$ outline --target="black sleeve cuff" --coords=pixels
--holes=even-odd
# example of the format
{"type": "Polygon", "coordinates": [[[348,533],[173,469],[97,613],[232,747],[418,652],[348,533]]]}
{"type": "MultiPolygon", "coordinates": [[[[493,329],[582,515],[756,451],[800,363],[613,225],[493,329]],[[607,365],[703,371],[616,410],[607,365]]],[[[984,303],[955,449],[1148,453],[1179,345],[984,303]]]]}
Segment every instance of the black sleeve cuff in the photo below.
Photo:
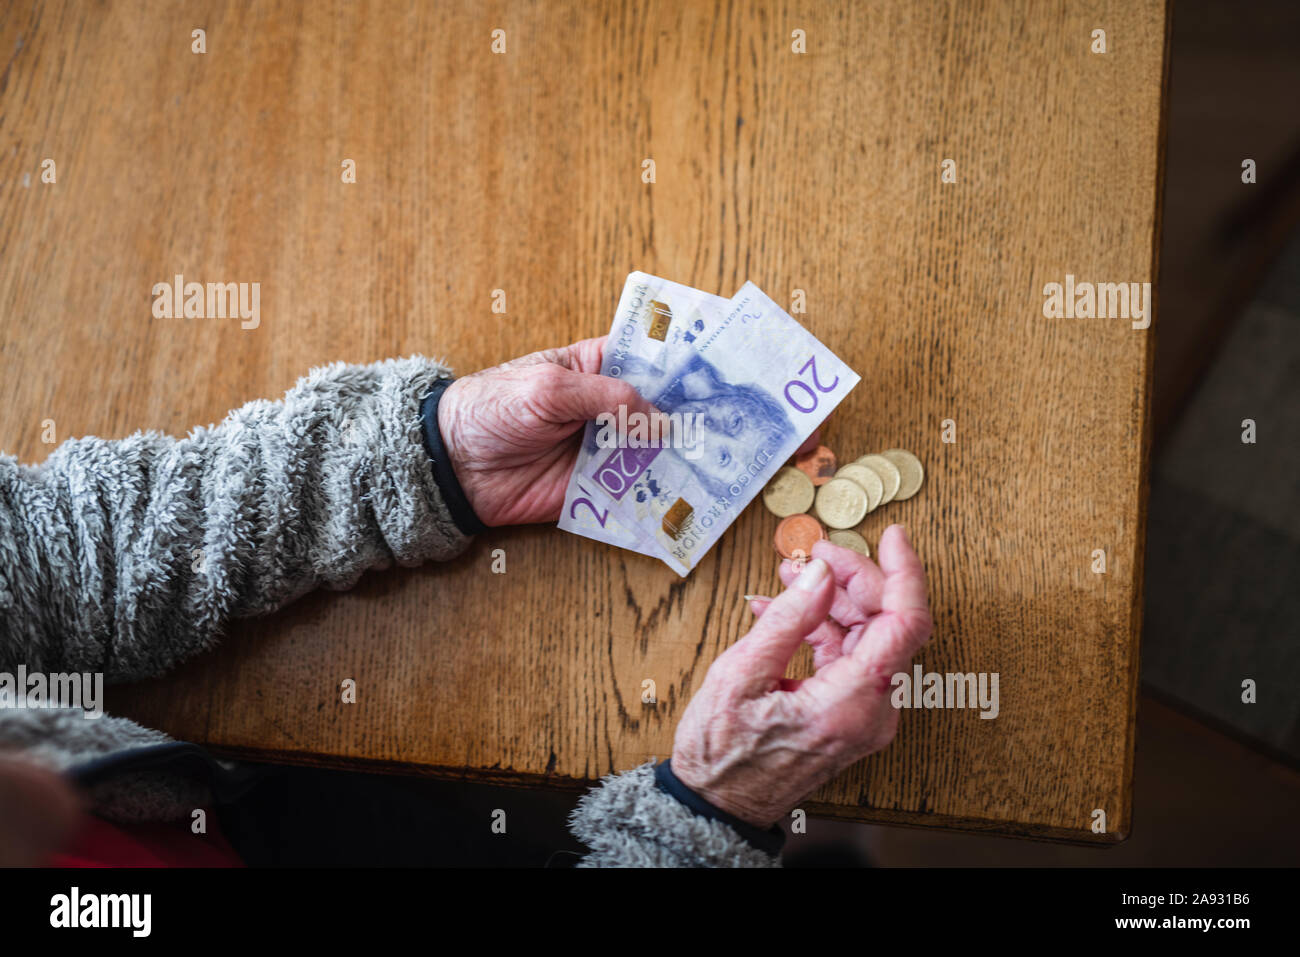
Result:
{"type": "Polygon", "coordinates": [[[779,856],[785,841],[785,834],[779,825],[774,825],[768,830],[761,829],[716,807],[681,782],[671,770],[671,760],[665,760],[655,766],[655,780],[659,789],[674,797],[697,815],[723,823],[735,831],[752,846],[773,857],[779,856]]]}
{"type": "Polygon", "coordinates": [[[434,477],[457,528],[467,536],[485,531],[487,527],[474,512],[452,468],[438,425],[438,403],[452,379],[438,379],[421,402],[421,412],[426,450],[431,460],[434,477]]]}

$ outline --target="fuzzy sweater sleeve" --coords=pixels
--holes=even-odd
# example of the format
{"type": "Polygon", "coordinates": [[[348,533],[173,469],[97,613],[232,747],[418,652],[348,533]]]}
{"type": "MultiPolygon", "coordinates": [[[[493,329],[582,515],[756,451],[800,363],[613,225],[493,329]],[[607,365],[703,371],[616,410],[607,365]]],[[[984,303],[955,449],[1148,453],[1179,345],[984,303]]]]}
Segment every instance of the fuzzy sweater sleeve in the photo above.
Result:
{"type": "Polygon", "coordinates": [[[417,356],[365,365],[336,364],[312,371],[279,401],[254,401],[236,410],[217,426],[195,428],[185,439],[144,432],[116,441],[88,438],[65,441],[40,466],[28,467],[0,455],[0,668],[21,662],[34,671],[102,671],[109,682],[154,676],[215,643],[228,619],[270,612],[318,587],[349,589],[366,570],[454,557],[468,542],[449,514],[432,472],[422,433],[420,403],[436,380],[450,376],[442,364],[417,356]]]}
{"type": "Polygon", "coordinates": [[[756,848],[726,824],[697,814],[657,786],[653,761],[620,774],[610,775],[580,799],[569,820],[570,832],[591,850],[579,863],[579,867],[742,867],[767,868],[780,867],[780,858],[756,848]]]}

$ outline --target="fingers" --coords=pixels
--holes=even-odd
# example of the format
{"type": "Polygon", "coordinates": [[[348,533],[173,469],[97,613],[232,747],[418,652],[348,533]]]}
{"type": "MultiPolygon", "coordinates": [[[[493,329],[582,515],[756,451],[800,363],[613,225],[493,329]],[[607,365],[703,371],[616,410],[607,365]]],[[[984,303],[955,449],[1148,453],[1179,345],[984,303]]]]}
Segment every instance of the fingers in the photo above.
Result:
{"type": "Polygon", "coordinates": [[[853,660],[860,663],[866,672],[876,674],[904,667],[928,640],[932,631],[932,621],[927,600],[924,570],[902,527],[895,524],[887,529],[880,541],[881,568],[885,576],[881,614],[873,618],[852,653],[853,660]]]}
{"type": "Polygon", "coordinates": [[[546,409],[566,422],[585,421],[595,418],[602,413],[618,415],[619,407],[625,407],[628,415],[635,413],[649,417],[661,414],[630,385],[623,381],[594,373],[566,371],[562,376],[558,376],[552,387],[547,388],[543,397],[546,409]]]}
{"type": "MultiPolygon", "coordinates": [[[[845,636],[844,630],[832,621],[825,620],[803,639],[813,649],[814,667],[819,669],[840,656],[845,636]]],[[[759,618],[771,603],[772,599],[760,596],[748,596],[750,610],[759,618]]],[[[787,585],[791,584],[796,576],[791,572],[787,585]]],[[[836,592],[842,595],[842,590],[837,588],[836,592]]]]}
{"type": "Polygon", "coordinates": [[[574,371],[594,374],[599,373],[602,363],[604,345],[607,339],[606,335],[579,341],[554,351],[560,354],[560,358],[552,360],[574,371]]]}
{"type": "MultiPolygon", "coordinates": [[[[584,421],[595,418],[602,413],[618,414],[619,407],[625,407],[628,414],[636,413],[647,416],[663,416],[661,412],[626,382],[600,374],[603,352],[608,336],[599,336],[546,352],[551,361],[576,374],[563,383],[564,395],[554,397],[553,406],[571,421],[584,421]]],[[[662,417],[659,435],[666,436],[668,427],[667,417],[662,417]]]]}
{"type": "Polygon", "coordinates": [[[878,548],[880,556],[880,569],[884,575],[884,588],[881,605],[886,612],[928,611],[928,603],[924,569],[909,540],[903,526],[895,524],[888,527],[882,536],[878,548]]]}
{"type": "Polygon", "coordinates": [[[659,411],[624,381],[599,374],[607,335],[580,341],[566,346],[537,351],[502,364],[496,370],[528,369],[536,393],[535,411],[545,419],[561,424],[588,421],[605,412],[617,415],[620,407],[625,407],[628,414],[660,415],[659,411]]]}
{"type": "MultiPolygon", "coordinates": [[[[849,580],[849,573],[843,570],[844,563],[833,552],[842,550],[828,543],[828,548],[818,552],[819,557],[827,561],[836,577],[836,589],[830,613],[831,618],[845,628],[864,623],[873,612],[878,609],[878,605],[868,607],[849,593],[843,585],[849,580]]],[[[797,578],[802,565],[788,560],[782,562],[778,569],[778,574],[782,582],[788,586],[797,578]]],[[[853,553],[858,559],[862,558],[853,553]]]]}
{"type": "Polygon", "coordinates": [[[770,690],[780,680],[799,645],[825,621],[833,598],[834,578],[826,562],[815,560],[809,563],[793,585],[767,604],[757,622],[747,635],[720,656],[717,663],[725,663],[723,674],[737,674],[747,685],[769,685],[764,690],[770,690]]]}
{"type": "MultiPolygon", "coordinates": [[[[871,560],[851,550],[824,541],[814,544],[814,556],[826,562],[830,566],[836,582],[829,614],[832,621],[823,623],[807,640],[814,648],[814,663],[819,670],[842,655],[849,655],[857,645],[866,626],[881,609],[885,576],[871,560]]],[[[778,570],[781,581],[789,587],[798,578],[800,569],[794,562],[783,561],[778,570]]]]}
{"type": "Polygon", "coordinates": [[[814,553],[834,569],[838,583],[853,607],[865,616],[863,624],[854,624],[846,630],[839,657],[803,684],[802,691],[815,697],[822,705],[855,710],[873,695],[888,695],[890,676],[905,668],[931,635],[932,622],[926,597],[924,569],[901,526],[892,526],[885,531],[878,547],[881,564],[878,568],[862,555],[820,541],[814,546],[814,553]]]}
{"type": "Polygon", "coordinates": [[[835,574],[838,583],[845,591],[848,601],[843,612],[845,617],[835,616],[837,620],[846,625],[860,624],[866,621],[868,617],[880,611],[882,606],[885,577],[880,568],[870,559],[850,549],[838,546],[828,541],[821,541],[814,544],[812,551],[813,556],[826,560],[835,574]]]}
{"type": "Polygon", "coordinates": [[[495,368],[513,368],[544,363],[554,364],[566,369],[580,372],[599,373],[602,362],[603,350],[607,336],[601,336],[576,342],[566,346],[543,349],[508,361],[495,368]]]}

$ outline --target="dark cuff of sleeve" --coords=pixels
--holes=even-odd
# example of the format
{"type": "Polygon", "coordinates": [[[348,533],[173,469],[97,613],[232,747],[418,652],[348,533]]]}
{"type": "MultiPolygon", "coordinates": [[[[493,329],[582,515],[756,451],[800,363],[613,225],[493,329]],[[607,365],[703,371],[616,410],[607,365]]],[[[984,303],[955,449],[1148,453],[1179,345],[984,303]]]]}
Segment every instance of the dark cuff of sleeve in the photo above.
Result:
{"type": "Polygon", "coordinates": [[[735,831],[752,846],[773,857],[779,856],[785,841],[785,834],[778,824],[765,830],[742,820],[716,807],[681,782],[672,771],[670,759],[656,764],[655,771],[656,785],[663,791],[675,798],[697,815],[723,823],[735,831]]]}
{"type": "Polygon", "coordinates": [[[452,379],[438,379],[429,392],[422,400],[421,412],[426,450],[431,460],[434,477],[455,524],[462,533],[468,536],[485,531],[487,527],[474,512],[453,470],[438,424],[438,403],[452,379]]]}

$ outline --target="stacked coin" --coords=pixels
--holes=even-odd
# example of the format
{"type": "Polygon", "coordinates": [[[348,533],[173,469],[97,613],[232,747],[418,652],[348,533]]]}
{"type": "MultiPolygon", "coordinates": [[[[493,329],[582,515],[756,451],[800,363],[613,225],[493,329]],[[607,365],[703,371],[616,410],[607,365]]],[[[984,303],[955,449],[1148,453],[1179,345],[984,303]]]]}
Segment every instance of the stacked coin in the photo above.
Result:
{"type": "Polygon", "coordinates": [[[821,447],[796,457],[794,466],[780,469],[763,491],[763,500],[768,509],[782,519],[775,536],[776,549],[784,558],[809,557],[814,542],[828,537],[823,524],[831,529],[829,540],[869,556],[866,540],[852,528],[882,504],[908,499],[917,493],[924,480],[924,468],[915,455],[902,449],[890,449],[878,454],[865,455],[837,469],[837,457],[828,447],[821,447]],[[816,517],[806,514],[811,509],[816,517]]]}

